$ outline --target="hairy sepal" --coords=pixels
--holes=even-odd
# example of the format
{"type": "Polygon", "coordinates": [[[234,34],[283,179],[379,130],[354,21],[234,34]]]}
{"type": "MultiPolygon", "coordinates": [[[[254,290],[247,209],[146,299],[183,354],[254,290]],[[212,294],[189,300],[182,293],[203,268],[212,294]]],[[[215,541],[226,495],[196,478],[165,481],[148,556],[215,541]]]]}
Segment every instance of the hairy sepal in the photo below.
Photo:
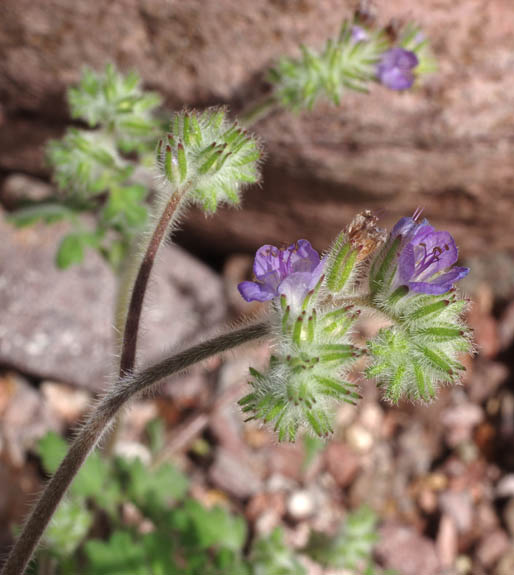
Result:
{"type": "Polygon", "coordinates": [[[389,47],[383,31],[369,31],[369,39],[365,42],[356,43],[352,41],[352,22],[345,21],[337,39],[329,39],[319,54],[306,47],[302,47],[302,55],[299,59],[283,58],[270,73],[270,81],[274,84],[276,97],[283,105],[293,109],[312,108],[318,98],[323,97],[338,106],[345,89],[362,92],[366,92],[368,83],[374,79],[377,64],[381,55],[389,47]]]}
{"type": "Polygon", "coordinates": [[[463,320],[463,314],[469,303],[454,290],[438,296],[419,294],[398,290],[393,291],[385,289],[375,294],[375,303],[385,314],[394,319],[394,325],[379,332],[376,337],[368,341],[371,363],[366,372],[369,377],[374,378],[383,389],[386,397],[396,403],[402,398],[429,402],[435,398],[438,387],[442,384],[459,384],[465,368],[460,361],[462,355],[472,351],[471,332],[463,320]]]}
{"type": "Polygon", "coordinates": [[[334,430],[334,409],[341,402],[355,404],[360,397],[355,384],[348,381],[348,373],[356,359],[361,355],[361,351],[352,345],[349,333],[351,326],[358,316],[352,306],[337,309],[330,303],[322,303],[326,296],[322,288],[323,277],[320,285],[305,297],[303,308],[294,313],[283,295],[281,303],[274,304],[275,331],[274,350],[267,373],[250,370],[252,391],[240,401],[243,412],[251,419],[256,419],[270,426],[277,434],[279,441],[295,441],[299,430],[304,430],[321,437],[328,437],[334,430]]]}
{"type": "Polygon", "coordinates": [[[175,114],[170,123],[170,130],[167,135],[159,141],[157,148],[157,163],[163,180],[173,188],[189,188],[188,199],[199,206],[208,214],[214,213],[220,204],[239,205],[241,191],[244,186],[259,181],[260,146],[257,140],[235,122],[228,119],[225,109],[213,108],[203,112],[185,111],[175,114]]]}

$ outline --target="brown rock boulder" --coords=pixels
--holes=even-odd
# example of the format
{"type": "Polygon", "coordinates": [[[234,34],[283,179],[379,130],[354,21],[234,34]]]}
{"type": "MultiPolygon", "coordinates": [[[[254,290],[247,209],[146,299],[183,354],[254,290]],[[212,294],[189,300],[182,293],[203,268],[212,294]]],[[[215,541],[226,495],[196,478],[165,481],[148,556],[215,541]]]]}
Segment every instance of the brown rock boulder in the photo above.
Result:
{"type": "MultiPolygon", "coordinates": [[[[290,241],[304,235],[321,248],[363,207],[383,210],[386,224],[422,205],[437,225],[450,227],[467,254],[514,247],[514,235],[504,232],[511,227],[514,175],[514,123],[512,92],[512,39],[514,35],[514,14],[510,0],[431,0],[415,3],[405,0],[378,3],[380,22],[394,17],[418,20],[431,39],[440,68],[436,76],[415,92],[400,95],[375,86],[368,97],[349,93],[339,109],[321,103],[314,112],[297,116],[282,112],[260,123],[255,129],[266,142],[268,157],[263,188],[247,192],[244,211],[222,213],[223,222],[195,213],[186,226],[187,240],[212,251],[252,250],[263,242],[290,241]]],[[[296,54],[300,41],[316,47],[337,31],[341,19],[350,15],[355,2],[334,0],[261,0],[193,0],[182,2],[156,0],[73,3],[63,0],[36,3],[25,0],[4,0],[0,8],[1,27],[0,96],[4,102],[4,124],[0,141],[0,169],[40,172],[41,143],[49,133],[60,133],[66,117],[63,95],[66,86],[76,81],[84,63],[98,68],[111,58],[123,68],[136,67],[150,87],[161,91],[171,106],[229,103],[236,109],[261,91],[261,73],[282,53],[296,54]]]]}

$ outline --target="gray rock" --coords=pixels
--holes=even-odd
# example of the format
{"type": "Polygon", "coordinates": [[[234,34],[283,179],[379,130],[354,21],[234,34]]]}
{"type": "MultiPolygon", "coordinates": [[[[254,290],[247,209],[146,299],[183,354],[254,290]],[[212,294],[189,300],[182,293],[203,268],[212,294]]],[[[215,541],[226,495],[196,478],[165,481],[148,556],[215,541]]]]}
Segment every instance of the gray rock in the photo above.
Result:
{"type": "Polygon", "coordinates": [[[511,544],[507,535],[503,530],[498,529],[486,535],[477,548],[476,554],[478,559],[483,566],[490,569],[502,556],[503,554],[507,552],[511,544]]]}
{"type": "Polygon", "coordinates": [[[22,467],[25,461],[27,451],[35,446],[36,442],[50,430],[57,431],[62,431],[61,422],[38,391],[32,387],[19,375],[10,374],[0,379],[0,395],[7,398],[6,404],[0,411],[0,454],[16,468],[22,467]]]}
{"type": "Polygon", "coordinates": [[[209,471],[209,478],[217,487],[233,496],[243,499],[245,499],[255,494],[261,490],[263,485],[260,473],[254,468],[249,460],[241,454],[236,456],[231,452],[223,448],[217,448],[215,460],[209,471]]]}
{"type": "Polygon", "coordinates": [[[440,499],[440,506],[443,512],[452,518],[459,532],[464,533],[471,529],[473,520],[473,503],[471,495],[469,491],[447,491],[442,493],[440,499]]]}
{"type": "Polygon", "coordinates": [[[510,473],[503,476],[498,483],[496,487],[496,493],[497,497],[514,497],[514,473],[510,473]]]}
{"type": "Polygon", "coordinates": [[[46,200],[56,193],[55,189],[47,183],[41,180],[21,174],[12,174],[4,182],[0,195],[1,202],[8,208],[13,208],[28,202],[36,202],[46,200]]]}
{"type": "Polygon", "coordinates": [[[386,568],[396,570],[403,575],[435,575],[438,571],[440,566],[433,542],[427,538],[420,535],[411,528],[393,523],[387,523],[380,530],[380,539],[376,549],[377,556],[386,568]]]}
{"type": "MultiPolygon", "coordinates": [[[[55,267],[54,258],[60,238],[69,230],[68,224],[38,225],[21,229],[12,228],[0,211],[0,310],[0,363],[42,378],[66,382],[96,390],[104,389],[115,370],[113,320],[116,280],[106,263],[95,253],[89,252],[83,264],[61,272],[55,267]]],[[[159,356],[166,350],[178,345],[184,345],[218,327],[225,316],[226,308],[221,280],[215,273],[176,246],[166,246],[158,259],[147,296],[140,339],[139,361],[145,363],[159,356]]]]}
{"type": "Polygon", "coordinates": [[[503,514],[505,522],[511,537],[514,541],[514,497],[511,497],[506,506],[503,514]]]}

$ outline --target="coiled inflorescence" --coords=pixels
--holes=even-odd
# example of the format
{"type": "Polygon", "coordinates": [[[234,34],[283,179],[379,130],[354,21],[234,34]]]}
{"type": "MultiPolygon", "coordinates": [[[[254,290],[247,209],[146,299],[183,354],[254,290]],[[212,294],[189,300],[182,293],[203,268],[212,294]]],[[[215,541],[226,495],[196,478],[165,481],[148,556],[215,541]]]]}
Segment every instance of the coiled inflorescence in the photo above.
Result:
{"type": "Polygon", "coordinates": [[[221,203],[238,204],[240,200],[240,191],[243,186],[258,181],[259,177],[258,165],[261,155],[258,143],[250,134],[236,123],[229,120],[224,109],[210,109],[201,113],[195,112],[183,112],[175,114],[170,124],[170,130],[166,137],[159,141],[157,149],[157,162],[163,179],[174,188],[189,188],[188,198],[207,212],[214,213],[221,203]]]}
{"type": "Polygon", "coordinates": [[[324,48],[318,53],[302,45],[302,56],[298,59],[284,58],[272,69],[269,76],[274,88],[274,96],[284,106],[295,109],[312,107],[319,97],[324,97],[338,106],[345,89],[361,92],[367,92],[369,83],[378,82],[390,89],[399,91],[411,88],[417,78],[434,70],[434,61],[430,53],[427,40],[418,27],[411,24],[393,39],[386,29],[375,29],[358,19],[353,22],[345,21],[337,38],[328,40],[324,48]]]}
{"type": "Polygon", "coordinates": [[[338,237],[322,260],[306,239],[286,247],[263,246],[257,253],[254,266],[254,281],[243,282],[238,288],[246,300],[271,301],[275,337],[269,369],[265,374],[251,369],[252,391],[239,402],[249,417],[270,424],[278,434],[279,440],[294,441],[299,429],[307,429],[322,437],[333,432],[333,411],[339,401],[356,403],[360,396],[350,374],[360,356],[368,356],[369,363],[365,373],[378,381],[388,399],[396,401],[403,397],[428,401],[434,398],[438,382],[456,383],[463,369],[456,356],[471,349],[470,333],[461,316],[468,302],[459,297],[453,285],[468,272],[467,268],[453,267],[458,256],[454,241],[447,232],[437,232],[426,221],[418,223],[419,213],[413,218],[402,218],[388,237],[377,225],[377,218],[367,211],[358,215],[338,237]],[[362,347],[356,345],[352,329],[361,312],[379,312],[389,320],[390,326],[381,330],[362,347]]]}

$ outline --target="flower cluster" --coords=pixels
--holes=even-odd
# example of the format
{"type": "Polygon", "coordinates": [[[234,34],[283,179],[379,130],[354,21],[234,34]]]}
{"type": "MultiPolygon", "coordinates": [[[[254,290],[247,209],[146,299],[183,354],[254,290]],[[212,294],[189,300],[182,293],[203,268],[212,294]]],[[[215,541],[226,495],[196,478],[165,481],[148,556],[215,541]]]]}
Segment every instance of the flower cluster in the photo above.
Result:
{"type": "Polygon", "coordinates": [[[377,225],[377,218],[368,211],[358,215],[339,235],[325,256],[321,258],[306,239],[284,248],[267,245],[257,251],[253,268],[254,280],[240,283],[239,290],[245,301],[271,301],[276,336],[273,353],[267,374],[251,370],[252,392],[240,401],[244,412],[273,426],[281,440],[294,440],[299,429],[304,428],[324,437],[332,431],[332,413],[338,401],[357,402],[359,395],[351,374],[357,359],[365,354],[368,358],[367,376],[375,379],[390,400],[397,401],[403,397],[428,401],[434,398],[437,383],[456,383],[463,368],[456,357],[471,349],[470,333],[461,316],[468,302],[458,296],[454,284],[468,273],[468,268],[455,266],[458,253],[453,239],[448,232],[436,230],[416,212],[412,218],[402,218],[387,237],[377,225]],[[362,312],[379,312],[391,321],[390,327],[380,330],[363,348],[356,345],[351,328],[362,312]]]}
{"type": "Polygon", "coordinates": [[[393,40],[386,30],[373,27],[371,22],[357,18],[353,22],[345,21],[338,38],[329,40],[323,50],[317,53],[305,47],[302,48],[302,57],[298,59],[283,58],[270,73],[270,79],[274,86],[276,99],[284,105],[293,108],[305,107],[311,108],[319,96],[324,96],[338,105],[344,90],[367,91],[369,82],[375,81],[392,90],[401,91],[411,88],[418,77],[433,71],[435,66],[425,37],[418,27],[410,24],[393,40]]]}
{"type": "Polygon", "coordinates": [[[175,114],[170,124],[170,130],[166,137],[160,140],[157,147],[157,162],[163,181],[175,188],[189,189],[189,199],[208,213],[214,213],[220,204],[238,204],[240,200],[240,191],[246,185],[259,181],[259,163],[261,155],[258,142],[236,122],[230,121],[224,108],[213,108],[200,113],[194,112],[183,112],[175,114]]]}

